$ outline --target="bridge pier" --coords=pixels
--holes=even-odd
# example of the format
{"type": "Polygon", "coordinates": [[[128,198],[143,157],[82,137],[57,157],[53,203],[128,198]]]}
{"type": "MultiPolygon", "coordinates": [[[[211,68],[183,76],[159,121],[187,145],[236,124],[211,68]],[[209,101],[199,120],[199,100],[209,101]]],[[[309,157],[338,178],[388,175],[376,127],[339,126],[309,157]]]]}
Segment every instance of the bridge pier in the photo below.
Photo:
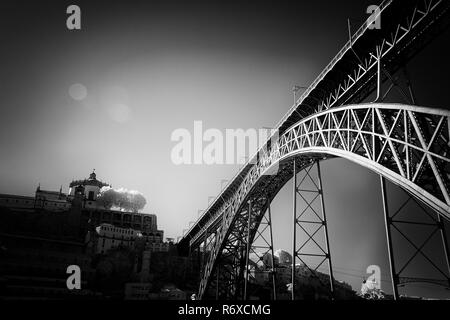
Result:
{"type": "Polygon", "coordinates": [[[268,220],[270,231],[270,240],[271,260],[271,266],[272,284],[273,296],[273,300],[277,300],[276,283],[276,269],[274,255],[273,233],[272,224],[272,219],[270,201],[269,199],[268,210],[268,220]]]}
{"type": "Polygon", "coordinates": [[[244,292],[243,297],[246,301],[252,293],[251,290],[250,277],[252,270],[256,279],[259,274],[267,274],[267,280],[271,282],[271,295],[273,300],[276,300],[276,269],[274,255],[273,235],[271,211],[270,203],[271,199],[268,195],[265,195],[265,200],[267,203],[267,209],[260,209],[259,212],[254,212],[251,201],[248,202],[248,210],[251,214],[248,215],[246,235],[247,246],[246,247],[246,259],[244,279],[244,292]],[[250,255],[253,254],[258,259],[255,261],[250,261],[250,255]],[[251,227],[256,220],[260,221],[258,226],[253,228],[251,227]],[[260,219],[256,217],[260,215],[260,219]],[[270,255],[270,259],[266,258],[270,255]]]}
{"type": "Polygon", "coordinates": [[[334,285],[334,278],[332,266],[331,256],[329,243],[328,228],[328,223],[327,225],[325,206],[323,192],[321,173],[319,160],[316,161],[316,162],[318,178],[318,182],[319,194],[321,202],[321,206],[323,221],[323,225],[325,241],[325,250],[328,254],[328,262],[330,281],[330,289],[332,298],[334,298],[334,294],[335,290],[334,285]]]}
{"type": "Polygon", "coordinates": [[[296,253],[297,255],[296,248],[296,236],[297,214],[297,210],[296,206],[297,202],[296,200],[297,188],[297,171],[296,160],[294,157],[293,164],[293,233],[292,237],[293,241],[292,250],[292,261],[291,280],[292,278],[291,285],[291,299],[295,301],[295,269],[296,253]]]}
{"type": "Polygon", "coordinates": [[[323,186],[319,160],[315,160],[311,165],[303,170],[304,175],[300,182],[297,182],[296,160],[294,158],[293,195],[293,238],[291,286],[291,299],[295,301],[296,297],[295,291],[296,286],[295,283],[297,276],[297,269],[305,267],[310,272],[312,276],[316,277],[323,286],[327,285],[316,275],[318,270],[326,260],[328,264],[329,280],[329,290],[330,298],[334,299],[335,294],[334,279],[331,258],[327,223],[325,205],[323,191],[323,186]],[[298,199],[302,200],[304,204],[299,211],[297,204],[298,199]],[[316,172],[317,184],[311,171],[316,167],[316,172]],[[305,241],[303,237],[298,237],[297,231],[301,230],[303,236],[307,236],[305,241]],[[315,253],[311,252],[313,248],[319,249],[319,253],[315,253]],[[322,228],[323,232],[322,237],[319,237],[319,232],[322,228]],[[315,261],[306,262],[309,260],[319,259],[319,262],[315,261]],[[296,266],[299,260],[303,265],[296,266]],[[301,239],[301,243],[296,243],[301,239]]]}
{"type": "Polygon", "coordinates": [[[384,215],[385,220],[386,236],[387,245],[389,260],[390,271],[391,277],[391,281],[393,292],[394,300],[398,300],[399,297],[398,292],[398,282],[397,275],[395,270],[395,266],[393,249],[392,244],[391,225],[392,221],[389,214],[389,210],[388,205],[386,191],[386,185],[385,178],[380,175],[380,179],[382,199],[384,215]]]}

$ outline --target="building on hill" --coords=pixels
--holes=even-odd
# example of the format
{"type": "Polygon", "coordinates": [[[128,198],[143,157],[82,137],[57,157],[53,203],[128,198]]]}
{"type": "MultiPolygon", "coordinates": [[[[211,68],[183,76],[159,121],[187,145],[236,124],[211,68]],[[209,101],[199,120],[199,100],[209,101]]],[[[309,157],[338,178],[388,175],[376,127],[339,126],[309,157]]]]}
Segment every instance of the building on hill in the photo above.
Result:
{"type": "MultiPolygon", "coordinates": [[[[87,223],[79,219],[80,214],[71,210],[80,206],[74,203],[72,209],[63,214],[53,211],[25,211],[15,205],[11,208],[0,207],[0,241],[2,249],[2,257],[0,261],[0,299],[67,299],[84,297],[88,296],[96,298],[96,293],[90,290],[87,284],[94,271],[91,267],[91,255],[86,251],[87,243],[86,233],[89,227],[87,223]],[[82,271],[81,290],[69,291],[66,285],[67,276],[67,268],[71,265],[78,265],[82,271]]],[[[75,197],[74,202],[78,201],[75,197]]]]}
{"type": "Polygon", "coordinates": [[[109,250],[114,247],[120,246],[124,246],[134,248],[135,244],[137,238],[142,237],[142,233],[130,228],[126,228],[116,227],[113,225],[104,223],[96,227],[95,248],[95,253],[99,254],[103,254],[109,250]]]}
{"type": "Polygon", "coordinates": [[[103,223],[108,223],[120,228],[131,228],[145,233],[152,242],[152,238],[156,242],[163,241],[164,232],[157,229],[157,218],[155,214],[151,214],[109,209],[96,201],[102,188],[110,185],[97,179],[96,173],[92,172],[87,179],[81,179],[72,181],[69,185],[69,194],[62,193],[62,186],[59,191],[50,191],[41,189],[40,185],[36,188],[35,197],[5,194],[0,194],[0,210],[14,209],[15,211],[32,212],[42,211],[61,212],[61,213],[70,211],[76,194],[78,194],[81,201],[81,214],[93,224],[97,226],[103,223]]]}
{"type": "Polygon", "coordinates": [[[96,203],[95,202],[99,194],[102,187],[110,187],[110,185],[97,179],[96,174],[93,170],[88,179],[77,180],[73,181],[69,184],[69,197],[73,197],[76,191],[81,191],[86,201],[86,207],[95,207],[96,203]]]}
{"type": "Polygon", "coordinates": [[[40,185],[36,188],[35,197],[5,194],[0,194],[0,299],[5,298],[74,298],[88,296],[98,298],[99,294],[91,290],[90,282],[94,278],[96,271],[92,266],[93,257],[97,252],[101,253],[120,245],[133,247],[137,244],[143,244],[145,250],[152,252],[168,251],[169,244],[164,241],[164,231],[157,228],[157,215],[108,209],[96,202],[101,188],[109,185],[97,179],[96,173],[92,172],[88,178],[70,182],[68,195],[62,192],[62,188],[58,191],[43,190],[40,185]],[[82,271],[82,290],[67,290],[66,281],[68,276],[66,272],[68,265],[78,265],[82,271]]]}

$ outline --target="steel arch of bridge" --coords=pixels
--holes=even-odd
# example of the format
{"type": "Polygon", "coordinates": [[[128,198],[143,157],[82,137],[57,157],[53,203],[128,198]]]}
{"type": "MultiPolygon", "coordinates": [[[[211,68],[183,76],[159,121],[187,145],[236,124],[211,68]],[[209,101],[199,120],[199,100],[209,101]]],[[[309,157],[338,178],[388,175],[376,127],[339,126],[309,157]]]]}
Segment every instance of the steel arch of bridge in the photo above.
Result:
{"type": "Polygon", "coordinates": [[[422,200],[450,220],[450,157],[449,130],[450,112],[445,110],[395,104],[384,104],[375,103],[348,106],[332,109],[307,118],[288,129],[280,138],[277,146],[268,157],[280,162],[285,158],[298,154],[318,153],[345,158],[370,169],[384,176],[422,200]]]}
{"type": "MultiPolygon", "coordinates": [[[[262,150],[258,155],[257,163],[252,166],[235,192],[215,213],[205,227],[209,230],[215,229],[215,235],[204,267],[198,296],[202,298],[211,281],[212,276],[218,261],[226,257],[225,264],[231,265],[228,281],[228,289],[234,297],[242,296],[240,290],[245,262],[244,248],[248,241],[252,242],[265,211],[270,202],[282,187],[292,176],[292,159],[297,159],[296,164],[299,170],[308,167],[315,161],[333,157],[341,157],[359,164],[377,173],[393,182],[430,207],[443,217],[450,221],[450,112],[445,110],[398,104],[371,103],[367,104],[350,105],[326,110],[303,119],[286,130],[273,145],[262,150]],[[280,165],[277,174],[270,174],[275,165],[280,165]],[[256,204],[253,211],[248,209],[248,202],[256,204]],[[247,223],[249,213],[253,218],[252,224],[247,223]],[[250,237],[246,239],[247,230],[250,237]]],[[[196,247],[202,234],[201,230],[191,238],[190,245],[196,247]]],[[[225,271],[221,265],[221,273],[225,271]]]]}
{"type": "MultiPolygon", "coordinates": [[[[318,111],[346,104],[361,103],[375,88],[377,84],[374,78],[378,74],[381,82],[386,80],[376,66],[382,67],[385,73],[394,74],[398,69],[403,68],[406,62],[418,51],[449,25],[449,18],[450,6],[448,0],[414,0],[408,1],[386,0],[380,4],[380,12],[383,16],[383,28],[374,32],[368,29],[369,19],[364,23],[309,87],[297,100],[289,111],[276,126],[277,132],[281,135],[289,128],[303,118],[318,111]],[[324,97],[330,93],[332,94],[331,100],[324,97]],[[334,83],[334,87],[329,87],[330,83],[334,83]]],[[[181,241],[183,247],[194,244],[200,240],[208,227],[215,229],[215,225],[221,223],[224,206],[234,194],[251,168],[252,164],[246,164],[229,183],[216,199],[212,202],[199,219],[188,231],[181,241]]]]}

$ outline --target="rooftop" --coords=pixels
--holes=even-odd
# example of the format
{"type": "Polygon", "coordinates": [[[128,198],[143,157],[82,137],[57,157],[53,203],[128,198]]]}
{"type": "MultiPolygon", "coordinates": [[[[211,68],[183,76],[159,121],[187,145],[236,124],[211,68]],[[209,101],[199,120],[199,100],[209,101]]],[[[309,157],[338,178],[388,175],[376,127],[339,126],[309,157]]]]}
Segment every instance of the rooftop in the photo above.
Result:
{"type": "Polygon", "coordinates": [[[109,186],[109,184],[101,181],[99,179],[98,181],[96,177],[95,168],[92,173],[90,175],[88,179],[77,180],[73,180],[69,185],[69,187],[80,186],[92,185],[97,186],[101,188],[102,187],[109,186]]]}

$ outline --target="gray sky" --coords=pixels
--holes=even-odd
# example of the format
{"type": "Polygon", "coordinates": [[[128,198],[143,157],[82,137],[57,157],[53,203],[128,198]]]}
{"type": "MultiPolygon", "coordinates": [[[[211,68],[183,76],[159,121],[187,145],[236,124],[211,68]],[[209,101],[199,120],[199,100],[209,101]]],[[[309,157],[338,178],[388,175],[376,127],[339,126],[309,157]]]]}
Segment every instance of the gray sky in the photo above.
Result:
{"type": "MultiPolygon", "coordinates": [[[[78,2],[82,11],[82,31],[68,31],[65,26],[67,1],[32,1],[4,2],[0,4],[0,35],[2,40],[0,85],[0,148],[0,193],[32,195],[38,183],[45,189],[67,191],[70,180],[87,177],[94,167],[99,178],[117,187],[140,190],[149,201],[144,211],[158,215],[158,224],[168,237],[177,237],[197,216],[197,210],[207,208],[208,196],[214,196],[220,191],[220,180],[233,177],[238,165],[173,165],[169,154],[175,143],[170,141],[171,133],[179,127],[192,131],[194,120],[202,120],[204,128],[261,128],[275,125],[292,104],[292,85],[308,86],[347,40],[347,17],[363,21],[369,1],[343,2],[317,0],[302,6],[288,1],[264,2],[167,2],[140,1],[131,5],[126,1],[78,2]],[[80,102],[70,97],[69,87],[79,82],[87,88],[87,97],[80,102]]],[[[378,176],[345,160],[330,160],[323,164],[325,189],[335,267],[353,276],[337,273],[335,277],[350,283],[358,290],[366,267],[372,264],[381,265],[383,275],[388,273],[378,176]]],[[[443,83],[436,80],[439,75],[430,64],[430,57],[444,61],[450,50],[434,43],[416,58],[411,70],[419,101],[428,106],[444,107],[443,83]]],[[[290,250],[290,240],[285,230],[290,230],[291,191],[289,183],[274,200],[275,247],[290,250]]],[[[450,71],[447,63],[439,68],[444,75],[450,71]]],[[[431,292],[422,285],[414,292],[431,292]]],[[[383,289],[390,291],[389,283],[383,282],[383,289]]]]}

